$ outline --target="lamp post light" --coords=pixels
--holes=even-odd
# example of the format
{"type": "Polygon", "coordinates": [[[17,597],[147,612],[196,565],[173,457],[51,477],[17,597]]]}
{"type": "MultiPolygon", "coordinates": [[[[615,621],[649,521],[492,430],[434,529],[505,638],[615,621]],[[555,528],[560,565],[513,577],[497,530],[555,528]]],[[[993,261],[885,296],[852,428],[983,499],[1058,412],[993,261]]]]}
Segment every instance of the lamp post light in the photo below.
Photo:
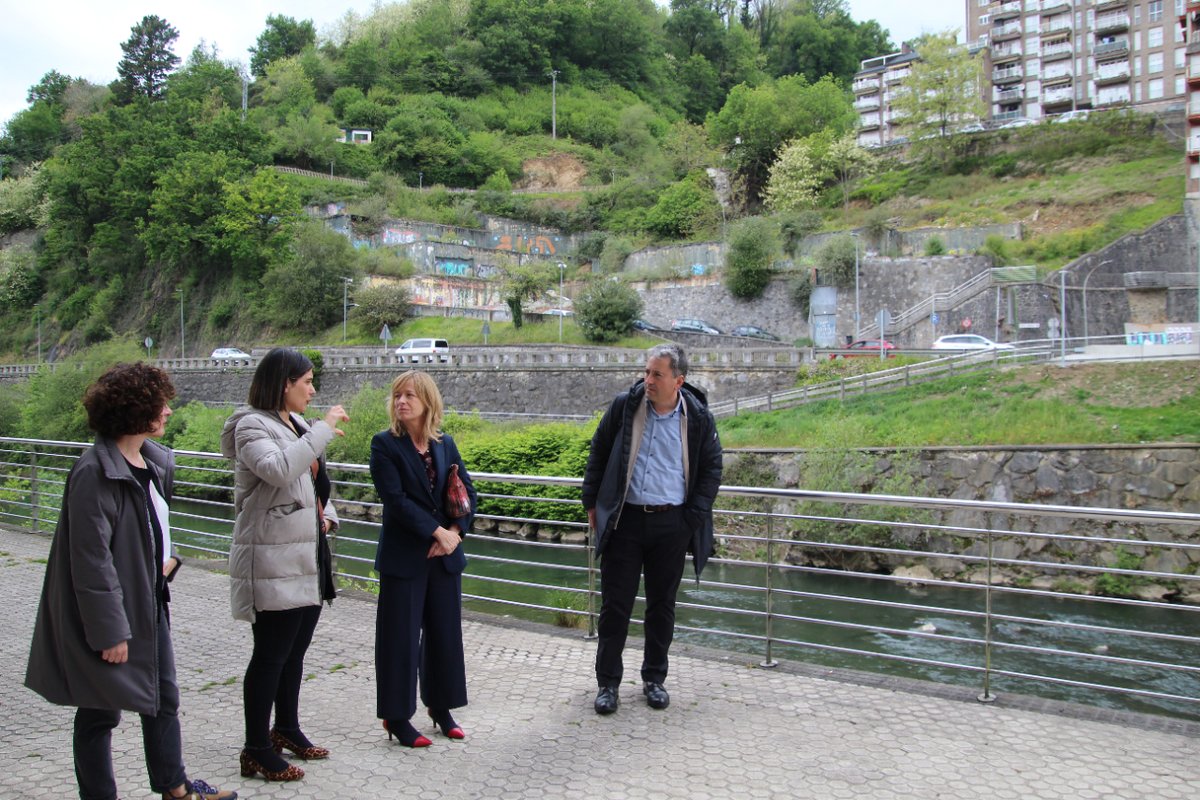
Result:
{"type": "Polygon", "coordinates": [[[186,359],[185,338],[184,307],[184,290],[181,285],[178,290],[180,305],[180,359],[186,359]]]}
{"type": "Polygon", "coordinates": [[[1062,365],[1065,365],[1066,340],[1067,336],[1066,319],[1066,309],[1065,305],[1066,299],[1066,270],[1064,267],[1060,272],[1060,361],[1062,365]]]}
{"type": "Polygon", "coordinates": [[[860,303],[859,280],[859,232],[851,232],[853,238],[855,251],[855,269],[854,273],[855,287],[855,309],[854,314],[855,340],[861,339],[860,328],[860,303]]]}
{"type": "Polygon", "coordinates": [[[37,337],[37,363],[42,363],[42,340],[41,331],[40,304],[36,304],[34,308],[36,317],[37,337]]]}
{"type": "Polygon", "coordinates": [[[566,267],[565,263],[559,261],[558,266],[560,272],[559,293],[558,301],[559,307],[559,342],[562,343],[563,339],[563,318],[565,311],[563,293],[563,279],[566,267]]]}
{"type": "Polygon", "coordinates": [[[353,283],[353,278],[342,276],[343,286],[343,344],[347,339],[347,329],[348,303],[348,286],[353,283]]]}
{"type": "Polygon", "coordinates": [[[1083,332],[1084,346],[1087,347],[1089,341],[1088,322],[1087,299],[1087,292],[1088,282],[1092,274],[1100,267],[1112,263],[1112,260],[1105,260],[1091,268],[1087,274],[1083,283],[1082,296],[1083,320],[1083,332]]]}

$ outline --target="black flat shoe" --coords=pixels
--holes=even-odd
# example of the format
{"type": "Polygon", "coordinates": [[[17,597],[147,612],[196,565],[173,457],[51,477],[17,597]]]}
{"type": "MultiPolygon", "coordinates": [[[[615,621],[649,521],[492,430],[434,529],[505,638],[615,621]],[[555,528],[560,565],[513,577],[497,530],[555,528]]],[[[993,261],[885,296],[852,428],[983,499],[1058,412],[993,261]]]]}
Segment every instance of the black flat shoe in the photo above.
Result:
{"type": "Polygon", "coordinates": [[[651,682],[645,682],[643,688],[643,692],[650,708],[659,710],[667,708],[670,703],[670,696],[661,683],[651,682]]]}
{"type": "Polygon", "coordinates": [[[613,714],[619,706],[619,689],[615,686],[601,686],[594,701],[594,706],[596,713],[603,715],[613,714]]]}

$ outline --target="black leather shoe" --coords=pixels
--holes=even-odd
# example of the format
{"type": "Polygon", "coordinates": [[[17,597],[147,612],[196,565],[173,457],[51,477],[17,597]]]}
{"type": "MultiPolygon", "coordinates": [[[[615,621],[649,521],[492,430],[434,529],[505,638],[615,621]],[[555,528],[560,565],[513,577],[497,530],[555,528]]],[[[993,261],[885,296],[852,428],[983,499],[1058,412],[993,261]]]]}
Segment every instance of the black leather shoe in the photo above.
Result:
{"type": "Polygon", "coordinates": [[[661,683],[651,682],[644,682],[643,692],[647,700],[649,707],[660,710],[668,707],[670,703],[670,696],[661,683]]]}
{"type": "Polygon", "coordinates": [[[599,714],[603,715],[612,714],[617,710],[619,703],[619,691],[617,686],[601,686],[598,692],[594,704],[595,711],[599,714]]]}

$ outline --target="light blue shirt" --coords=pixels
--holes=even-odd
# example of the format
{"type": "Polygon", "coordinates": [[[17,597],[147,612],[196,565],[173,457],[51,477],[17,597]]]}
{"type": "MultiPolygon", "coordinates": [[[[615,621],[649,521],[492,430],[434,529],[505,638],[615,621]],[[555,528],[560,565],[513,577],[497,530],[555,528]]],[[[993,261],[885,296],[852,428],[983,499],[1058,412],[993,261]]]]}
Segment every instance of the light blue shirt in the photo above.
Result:
{"type": "Polygon", "coordinates": [[[683,505],[686,495],[683,464],[683,445],[681,437],[681,420],[683,399],[680,394],[676,407],[667,414],[658,414],[647,398],[648,413],[625,502],[641,505],[683,505]]]}

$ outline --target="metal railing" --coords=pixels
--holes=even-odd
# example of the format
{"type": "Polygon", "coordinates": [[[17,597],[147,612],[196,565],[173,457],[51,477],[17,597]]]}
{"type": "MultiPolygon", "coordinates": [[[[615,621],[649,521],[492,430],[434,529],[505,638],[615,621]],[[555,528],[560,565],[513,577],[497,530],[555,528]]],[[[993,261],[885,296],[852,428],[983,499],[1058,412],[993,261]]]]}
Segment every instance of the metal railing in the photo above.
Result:
{"type": "MultiPolygon", "coordinates": [[[[763,667],[787,658],[977,686],[980,700],[991,700],[998,689],[1200,719],[1200,668],[1195,659],[1200,607],[1168,599],[1200,596],[1200,577],[1188,571],[1200,558],[1200,514],[731,486],[722,486],[715,511],[719,549],[702,580],[682,588],[676,630],[701,643],[755,654],[763,667]]],[[[464,599],[484,609],[577,621],[593,636],[597,614],[597,569],[578,498],[580,479],[479,473],[473,476],[480,490],[479,528],[496,530],[468,538],[470,564],[464,578],[464,599]]],[[[86,444],[3,438],[0,442],[0,522],[45,532],[56,522],[66,475],[86,444]]],[[[218,558],[227,553],[232,531],[228,462],[215,454],[179,451],[172,535],[185,554],[218,558]]],[[[380,506],[363,464],[330,464],[343,525],[333,542],[339,577],[369,587],[380,506]]]]}

